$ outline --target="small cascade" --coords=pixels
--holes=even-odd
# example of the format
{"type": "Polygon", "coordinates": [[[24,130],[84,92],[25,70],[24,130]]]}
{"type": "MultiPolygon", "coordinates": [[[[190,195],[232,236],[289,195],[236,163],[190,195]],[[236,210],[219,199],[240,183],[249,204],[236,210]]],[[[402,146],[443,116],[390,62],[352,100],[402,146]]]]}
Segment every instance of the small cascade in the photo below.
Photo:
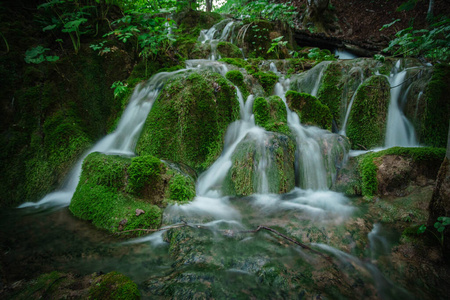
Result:
{"type": "Polygon", "coordinates": [[[23,203],[19,208],[30,207],[38,207],[45,205],[55,207],[64,206],[68,206],[77,187],[82,168],[82,162],[87,155],[93,152],[100,152],[110,154],[133,156],[136,144],[148,114],[161,89],[169,78],[178,73],[186,71],[186,69],[182,69],[174,72],[164,72],[154,75],[147,83],[142,86],[136,87],[128,105],[124,111],[116,130],[99,141],[90,149],[83,154],[72,169],[66,179],[61,189],[55,191],[48,194],[36,203],[32,202],[23,203]]]}
{"type": "Polygon", "coordinates": [[[307,72],[305,72],[297,76],[292,76],[291,84],[295,90],[303,93],[307,93],[314,96],[318,96],[317,95],[324,72],[329,64],[332,62],[328,61],[323,61],[307,72]]]}
{"type": "MultiPolygon", "coordinates": [[[[313,126],[307,127],[302,125],[298,116],[296,113],[290,110],[287,104],[285,94],[290,84],[289,79],[284,79],[284,77],[280,77],[280,81],[275,85],[275,95],[279,96],[284,102],[286,106],[288,116],[287,117],[288,124],[296,137],[297,148],[296,153],[296,175],[298,175],[300,187],[305,189],[322,190],[327,190],[327,175],[321,149],[318,142],[319,138],[327,131],[325,131],[313,126]]],[[[324,68],[320,70],[319,75],[313,88],[313,92],[318,90],[320,80],[323,75],[324,68]]],[[[277,71],[275,65],[271,65],[271,68],[275,68],[275,72],[277,71]]]]}
{"type": "Polygon", "coordinates": [[[338,59],[346,60],[353,59],[357,58],[358,56],[344,49],[337,49],[334,51],[334,55],[337,56],[338,59]]]}
{"type": "Polygon", "coordinates": [[[405,82],[407,75],[407,71],[412,68],[401,69],[401,60],[398,60],[389,77],[389,81],[391,88],[391,94],[387,120],[386,132],[385,147],[389,148],[394,146],[413,147],[418,146],[414,127],[404,114],[401,108],[403,102],[404,102],[407,95],[407,90],[411,83],[405,82]]]}
{"type": "Polygon", "coordinates": [[[207,30],[202,30],[198,39],[202,44],[208,43],[211,47],[211,51],[208,59],[213,60],[220,59],[217,54],[217,46],[220,41],[226,41],[230,38],[231,43],[232,41],[232,37],[230,37],[233,28],[234,22],[232,19],[227,19],[220,22],[207,30]],[[222,28],[221,34],[219,29],[223,24],[227,24],[222,28]],[[217,39],[217,37],[220,33],[220,35],[217,39]]]}

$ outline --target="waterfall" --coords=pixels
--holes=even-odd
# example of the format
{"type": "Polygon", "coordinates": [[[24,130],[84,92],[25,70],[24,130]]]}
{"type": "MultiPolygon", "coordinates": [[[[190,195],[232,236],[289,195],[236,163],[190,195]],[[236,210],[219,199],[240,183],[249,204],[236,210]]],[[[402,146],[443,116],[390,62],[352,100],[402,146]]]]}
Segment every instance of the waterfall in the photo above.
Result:
{"type": "Polygon", "coordinates": [[[407,90],[411,83],[405,81],[407,76],[407,71],[413,68],[401,69],[401,60],[398,60],[389,77],[389,81],[391,88],[391,94],[387,120],[386,130],[385,147],[388,148],[396,146],[410,147],[419,146],[416,137],[415,130],[411,122],[405,116],[401,108],[401,104],[405,99],[407,95],[407,90]]]}
{"type": "Polygon", "coordinates": [[[234,21],[231,19],[226,19],[213,26],[207,30],[202,30],[198,39],[202,44],[208,43],[211,47],[211,51],[209,56],[209,60],[215,60],[221,58],[217,56],[217,46],[220,41],[227,41],[229,37],[233,27],[234,21]],[[224,24],[226,24],[221,33],[217,28],[224,24]],[[215,38],[215,37],[220,34],[220,38],[215,38]]]}
{"type": "Polygon", "coordinates": [[[359,87],[364,83],[364,75],[362,69],[358,68],[350,70],[350,73],[358,71],[360,72],[360,77],[358,86],[354,92],[349,103],[347,107],[346,113],[340,134],[346,136],[346,128],[348,121],[348,119],[350,115],[351,109],[353,105],[354,99],[355,99],[358,92],[359,87]]]}
{"type": "Polygon", "coordinates": [[[159,73],[151,77],[148,82],[141,86],[136,87],[124,112],[115,131],[100,140],[80,157],[66,178],[62,188],[48,194],[36,203],[32,202],[23,203],[19,208],[30,207],[38,207],[45,205],[56,207],[61,206],[68,206],[77,187],[82,168],[82,163],[86,156],[93,152],[100,152],[108,154],[114,154],[131,156],[135,154],[134,151],[136,144],[148,114],[161,89],[169,78],[176,74],[186,71],[186,69],[182,69],[174,72],[165,72],[159,73]]]}

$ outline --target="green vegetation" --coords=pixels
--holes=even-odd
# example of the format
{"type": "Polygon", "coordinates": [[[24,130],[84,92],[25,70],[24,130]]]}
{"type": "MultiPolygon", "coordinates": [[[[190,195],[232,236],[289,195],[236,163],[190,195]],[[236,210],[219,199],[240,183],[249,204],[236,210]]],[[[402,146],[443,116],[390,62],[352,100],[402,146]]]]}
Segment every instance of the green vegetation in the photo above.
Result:
{"type": "Polygon", "coordinates": [[[387,79],[383,76],[372,76],[359,87],[351,110],[347,126],[346,133],[352,144],[353,149],[369,149],[384,144],[387,115],[390,97],[390,86],[387,79]]]}
{"type": "Polygon", "coordinates": [[[226,64],[231,64],[236,66],[240,68],[245,68],[247,65],[248,64],[244,59],[240,58],[222,58],[217,61],[228,63],[226,64]]]}
{"type": "Polygon", "coordinates": [[[276,96],[271,96],[266,99],[262,97],[259,97],[254,100],[253,107],[253,111],[256,125],[260,126],[264,128],[268,131],[278,132],[290,135],[290,130],[287,124],[287,114],[286,107],[284,103],[280,97],[276,96]]]}
{"type": "Polygon", "coordinates": [[[450,225],[450,218],[448,217],[441,216],[437,218],[437,222],[435,222],[434,227],[438,233],[438,235],[437,235],[431,230],[427,229],[427,225],[422,225],[417,229],[417,233],[420,234],[424,233],[427,230],[432,233],[434,237],[438,240],[442,248],[444,245],[444,231],[446,228],[446,226],[450,225]]]}
{"type": "MultiPolygon", "coordinates": [[[[145,156],[129,158],[112,155],[106,155],[98,153],[92,153],[83,161],[83,169],[78,186],[69,207],[72,213],[79,218],[92,221],[95,226],[113,233],[136,229],[147,229],[158,228],[161,222],[162,210],[167,204],[169,199],[183,203],[190,201],[195,195],[195,187],[193,179],[184,175],[175,170],[170,169],[158,159],[152,156],[145,156]],[[143,214],[137,215],[136,210],[144,210],[143,214]]],[[[138,231],[128,235],[139,235],[143,233],[138,231]]]]}
{"type": "Polygon", "coordinates": [[[426,92],[427,98],[422,125],[420,129],[420,136],[424,144],[435,147],[446,147],[448,130],[448,124],[450,117],[450,104],[448,100],[448,96],[450,93],[450,68],[448,65],[440,64],[435,66],[432,78],[428,84],[426,92]]]}
{"type": "Polygon", "coordinates": [[[238,58],[242,58],[243,55],[240,49],[235,45],[231,43],[223,41],[222,41],[218,43],[217,47],[218,53],[219,53],[221,57],[238,58]]]}
{"type": "Polygon", "coordinates": [[[320,102],[328,106],[333,118],[338,125],[340,125],[341,107],[342,89],[342,85],[340,85],[341,73],[341,68],[338,64],[334,63],[330,63],[325,71],[323,76],[322,83],[318,91],[317,96],[320,102]]]}
{"type": "Polygon", "coordinates": [[[412,158],[415,162],[426,162],[430,164],[435,161],[441,162],[445,156],[445,148],[427,148],[423,147],[419,148],[410,148],[394,147],[389,149],[377,152],[373,152],[363,155],[358,158],[358,167],[362,181],[362,196],[371,197],[376,194],[378,191],[377,170],[378,168],[375,162],[377,158],[387,155],[398,155],[412,158]]]}
{"type": "Polygon", "coordinates": [[[205,71],[201,73],[191,73],[187,75],[181,75],[167,83],[163,89],[148,116],[135,150],[140,155],[150,154],[163,159],[186,164],[199,171],[203,170],[213,163],[222,151],[224,134],[227,127],[232,121],[238,118],[239,106],[233,86],[224,78],[218,74],[205,71]]]}
{"type": "Polygon", "coordinates": [[[268,72],[264,72],[260,71],[253,74],[252,75],[256,78],[257,78],[267,95],[271,95],[273,91],[273,89],[278,80],[278,76],[274,73],[270,71],[268,72]]]}
{"type": "Polygon", "coordinates": [[[332,116],[328,107],[320,102],[317,98],[309,94],[301,93],[291,90],[286,93],[286,97],[287,103],[290,109],[294,111],[298,114],[302,124],[310,125],[314,125],[322,128],[330,130],[332,121],[332,116]]]}
{"type": "Polygon", "coordinates": [[[120,273],[114,271],[104,275],[98,276],[94,281],[89,290],[89,299],[116,299],[131,300],[140,299],[140,293],[137,285],[130,279],[126,276],[120,273]]]}

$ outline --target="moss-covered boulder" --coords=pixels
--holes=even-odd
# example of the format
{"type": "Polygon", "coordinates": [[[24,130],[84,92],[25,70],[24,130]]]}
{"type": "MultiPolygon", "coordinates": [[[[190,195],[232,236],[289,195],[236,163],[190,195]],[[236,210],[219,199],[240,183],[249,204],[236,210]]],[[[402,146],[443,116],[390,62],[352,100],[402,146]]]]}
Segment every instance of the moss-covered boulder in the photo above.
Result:
{"type": "Polygon", "coordinates": [[[265,72],[259,71],[255,73],[250,72],[247,70],[252,76],[258,80],[260,84],[263,88],[266,94],[267,95],[271,95],[276,84],[278,80],[278,76],[274,73],[270,71],[269,72],[265,72]]]}
{"type": "Polygon", "coordinates": [[[321,103],[325,104],[329,109],[331,113],[333,118],[339,126],[342,113],[341,112],[341,105],[343,85],[341,84],[342,76],[342,67],[337,63],[330,63],[327,67],[325,71],[322,79],[322,83],[318,91],[317,96],[321,103]]]}
{"type": "Polygon", "coordinates": [[[390,97],[390,86],[386,77],[382,76],[372,76],[359,87],[350,114],[346,131],[347,135],[351,142],[353,149],[361,148],[370,149],[384,144],[388,109],[390,97]]]}
{"type": "Polygon", "coordinates": [[[141,298],[140,292],[136,283],[134,282],[126,276],[118,272],[115,271],[96,277],[92,282],[91,286],[89,290],[89,299],[117,299],[136,300],[141,298]]]}
{"type": "Polygon", "coordinates": [[[229,42],[224,41],[220,41],[217,45],[217,50],[220,57],[237,58],[241,58],[244,56],[243,55],[240,49],[235,45],[229,42]]]}
{"type": "Polygon", "coordinates": [[[271,96],[266,99],[262,97],[259,97],[254,100],[253,107],[253,112],[255,120],[255,124],[264,128],[269,131],[279,132],[285,134],[290,134],[290,130],[287,124],[287,114],[286,107],[283,101],[280,97],[276,96],[271,96]]]}
{"type": "Polygon", "coordinates": [[[289,137],[285,135],[277,133],[260,130],[256,132],[249,132],[236,148],[231,158],[232,162],[232,166],[229,171],[223,185],[224,194],[229,195],[250,195],[256,193],[284,193],[288,192],[295,187],[295,142],[289,137]]]}
{"type": "Polygon", "coordinates": [[[299,116],[301,123],[305,125],[312,125],[320,127],[326,129],[331,130],[332,119],[332,115],[329,108],[323,104],[315,97],[305,93],[301,93],[293,91],[288,91],[286,94],[286,99],[288,106],[291,110],[296,112],[299,116]]]}
{"type": "Polygon", "coordinates": [[[370,152],[351,159],[349,163],[340,171],[333,190],[344,192],[350,195],[362,195],[370,198],[375,195],[382,196],[393,196],[402,197],[411,193],[414,187],[433,186],[441,163],[445,155],[445,148],[410,148],[394,147],[389,149],[377,152],[370,152]]]}
{"type": "Polygon", "coordinates": [[[182,172],[177,168],[172,168],[167,164],[152,156],[141,156],[130,158],[113,155],[106,155],[95,152],[87,156],[83,163],[82,172],[79,183],[73,197],[69,208],[73,214],[79,218],[92,221],[94,225],[102,229],[112,232],[140,229],[158,228],[161,223],[162,209],[170,202],[186,203],[195,197],[195,184],[193,178],[182,172]]]}
{"type": "Polygon", "coordinates": [[[162,159],[183,163],[197,170],[204,170],[221,154],[223,145],[223,139],[227,126],[239,117],[239,105],[234,87],[224,78],[218,74],[205,71],[201,73],[194,72],[187,75],[182,75],[168,82],[163,89],[149,114],[136,147],[136,152],[140,155],[150,154],[162,159]]]}
{"type": "Polygon", "coordinates": [[[448,121],[450,118],[450,102],[448,98],[450,94],[450,67],[447,65],[437,65],[434,70],[432,77],[426,89],[426,103],[423,110],[419,110],[423,115],[420,129],[416,131],[420,132],[420,142],[433,147],[446,147],[448,127],[448,121]]]}

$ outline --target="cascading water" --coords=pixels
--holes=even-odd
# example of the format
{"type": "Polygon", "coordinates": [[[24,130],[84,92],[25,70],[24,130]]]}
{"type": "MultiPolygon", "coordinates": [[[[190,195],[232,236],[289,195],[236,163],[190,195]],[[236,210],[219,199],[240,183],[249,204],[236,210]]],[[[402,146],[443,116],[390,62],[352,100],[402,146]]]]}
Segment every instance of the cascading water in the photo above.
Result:
{"type": "Polygon", "coordinates": [[[346,113],[340,134],[341,134],[345,136],[346,134],[346,125],[347,127],[348,120],[354,100],[355,99],[358,92],[359,87],[364,83],[364,76],[363,72],[360,68],[356,68],[356,69],[350,71],[350,74],[352,74],[352,72],[359,72],[360,74],[359,84],[355,91],[354,92],[348,105],[346,113]]]}
{"type": "Polygon", "coordinates": [[[211,49],[209,57],[210,60],[215,60],[219,58],[217,54],[217,46],[220,41],[227,41],[229,37],[232,43],[232,39],[230,36],[232,32],[234,21],[231,19],[227,19],[220,22],[212,27],[208,30],[202,30],[198,39],[202,44],[210,44],[211,49]],[[223,26],[223,24],[226,24],[221,33],[217,28],[223,26]],[[220,34],[219,38],[214,38],[219,35],[220,34]]]}
{"type": "Polygon", "coordinates": [[[54,206],[68,206],[70,202],[78,184],[84,158],[89,154],[93,152],[100,152],[108,154],[114,154],[130,156],[134,155],[134,151],[137,140],[150,110],[160,91],[168,79],[174,75],[185,71],[187,69],[183,69],[172,72],[164,72],[156,74],[145,85],[136,87],[128,105],[124,111],[116,130],[99,141],[90,149],[82,155],[68,175],[62,188],[46,195],[36,203],[32,202],[23,203],[19,208],[30,207],[39,207],[43,205],[54,206]]]}
{"type": "Polygon", "coordinates": [[[388,113],[386,131],[385,147],[389,148],[394,146],[413,147],[418,146],[414,127],[410,121],[406,117],[401,109],[401,103],[407,95],[406,91],[409,85],[405,82],[407,75],[407,73],[411,68],[401,70],[401,60],[398,60],[389,77],[389,80],[391,88],[391,95],[388,113]]]}

